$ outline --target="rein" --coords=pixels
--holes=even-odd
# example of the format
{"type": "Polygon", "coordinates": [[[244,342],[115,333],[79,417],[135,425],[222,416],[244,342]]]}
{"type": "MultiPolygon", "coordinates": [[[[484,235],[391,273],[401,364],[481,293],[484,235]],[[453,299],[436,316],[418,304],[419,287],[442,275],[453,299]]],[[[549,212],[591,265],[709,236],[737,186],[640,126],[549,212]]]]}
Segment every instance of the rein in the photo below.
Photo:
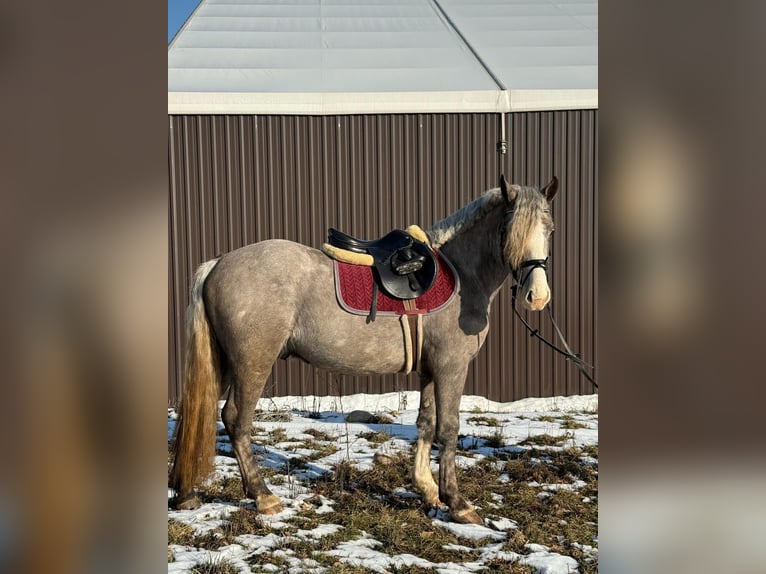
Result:
{"type": "Polygon", "coordinates": [[[512,298],[512,308],[515,315],[519,318],[530,333],[530,336],[535,336],[550,348],[562,355],[569,361],[571,360],[577,367],[583,376],[596,388],[599,386],[585,368],[593,370],[593,366],[583,360],[580,355],[573,352],[566,341],[560,328],[554,320],[550,305],[547,306],[548,315],[558,337],[563,345],[564,349],[558,347],[543,337],[538,330],[533,328],[518,311],[516,307],[516,299],[518,287],[525,284],[531,273],[535,268],[540,268],[547,271],[547,258],[543,259],[535,259],[526,261],[521,264],[518,270],[512,268],[512,275],[515,281],[511,288],[512,298]],[[519,271],[529,267],[520,282],[518,277],[519,271]]]}

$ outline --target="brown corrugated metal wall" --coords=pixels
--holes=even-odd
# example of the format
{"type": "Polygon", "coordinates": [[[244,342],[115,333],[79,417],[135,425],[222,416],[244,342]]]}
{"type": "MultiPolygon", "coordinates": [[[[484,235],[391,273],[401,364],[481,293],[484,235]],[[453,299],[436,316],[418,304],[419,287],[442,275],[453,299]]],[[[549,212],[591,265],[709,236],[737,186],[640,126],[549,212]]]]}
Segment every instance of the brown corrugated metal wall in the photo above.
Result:
{"type": "MultiPolygon", "coordinates": [[[[183,324],[190,277],[198,264],[214,256],[266,238],[285,238],[319,248],[330,225],[363,237],[375,237],[393,228],[416,223],[426,227],[497,185],[499,174],[504,172],[510,181],[523,184],[545,184],[555,173],[561,181],[561,190],[553,205],[556,224],[549,275],[553,292],[552,308],[570,343],[588,361],[598,364],[596,344],[597,227],[597,110],[513,113],[506,116],[508,155],[500,156],[494,149],[500,133],[499,114],[431,114],[344,116],[177,116],[169,117],[170,220],[169,319],[169,404],[175,404],[180,391],[183,353],[183,324]]],[[[511,314],[509,289],[502,289],[492,308],[490,332],[486,344],[469,371],[465,392],[507,402],[526,397],[592,393],[593,389],[571,365],[528,336],[511,314]]],[[[371,393],[419,389],[416,376],[353,377],[332,375],[293,359],[277,362],[265,396],[371,393]]],[[[552,330],[542,314],[530,314],[531,323],[552,339],[552,330]]]]}

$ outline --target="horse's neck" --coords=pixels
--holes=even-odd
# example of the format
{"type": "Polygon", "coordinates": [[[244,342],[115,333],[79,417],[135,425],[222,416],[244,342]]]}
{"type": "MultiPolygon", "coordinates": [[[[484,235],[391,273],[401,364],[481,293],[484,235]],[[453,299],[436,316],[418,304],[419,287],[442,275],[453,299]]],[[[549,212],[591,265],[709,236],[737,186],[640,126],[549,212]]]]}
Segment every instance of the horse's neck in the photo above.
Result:
{"type": "Polygon", "coordinates": [[[488,297],[492,296],[507,278],[509,271],[502,258],[500,233],[502,234],[503,216],[498,209],[483,218],[473,226],[455,237],[443,245],[441,249],[450,261],[457,269],[464,284],[468,283],[482,290],[488,297]]]}

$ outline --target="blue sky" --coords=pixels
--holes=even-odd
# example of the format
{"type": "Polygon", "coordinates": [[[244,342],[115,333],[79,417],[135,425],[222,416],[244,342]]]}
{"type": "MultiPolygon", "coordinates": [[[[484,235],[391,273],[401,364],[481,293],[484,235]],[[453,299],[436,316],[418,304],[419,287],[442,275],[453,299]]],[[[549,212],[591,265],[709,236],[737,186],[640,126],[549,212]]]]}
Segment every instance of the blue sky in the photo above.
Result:
{"type": "Polygon", "coordinates": [[[168,44],[198,4],[200,0],[168,0],[168,44]]]}

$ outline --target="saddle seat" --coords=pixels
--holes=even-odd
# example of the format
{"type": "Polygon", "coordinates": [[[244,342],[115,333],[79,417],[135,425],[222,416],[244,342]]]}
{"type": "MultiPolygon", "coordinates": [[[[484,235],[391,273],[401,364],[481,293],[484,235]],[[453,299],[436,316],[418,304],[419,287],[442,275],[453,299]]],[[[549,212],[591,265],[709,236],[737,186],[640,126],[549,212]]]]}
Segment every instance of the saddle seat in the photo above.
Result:
{"type": "Polygon", "coordinates": [[[394,250],[408,246],[411,242],[412,238],[408,233],[400,230],[393,230],[380,238],[372,240],[365,240],[354,237],[334,228],[328,228],[328,243],[339,248],[359,253],[368,253],[369,248],[380,250],[394,250]]]}
{"type": "Polygon", "coordinates": [[[328,231],[328,243],[335,248],[372,256],[373,276],[378,287],[391,297],[404,300],[417,298],[426,293],[436,280],[438,264],[435,254],[426,243],[417,239],[404,230],[393,230],[380,238],[372,240],[365,240],[354,237],[331,227],[328,231]]]}

